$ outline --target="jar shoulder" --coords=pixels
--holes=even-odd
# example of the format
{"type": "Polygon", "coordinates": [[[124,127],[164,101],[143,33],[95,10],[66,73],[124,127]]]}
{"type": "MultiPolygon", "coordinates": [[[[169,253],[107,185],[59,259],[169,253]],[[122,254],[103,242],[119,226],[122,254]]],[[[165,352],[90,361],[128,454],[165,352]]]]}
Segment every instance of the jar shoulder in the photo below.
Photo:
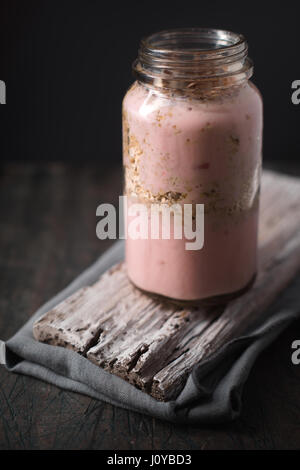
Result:
{"type": "Polygon", "coordinates": [[[263,100],[261,92],[253,82],[249,80],[241,86],[226,90],[214,98],[202,99],[171,94],[162,93],[147,87],[137,81],[134,82],[129,88],[125,94],[123,100],[123,108],[129,108],[138,109],[144,105],[155,107],[175,106],[179,108],[184,107],[188,104],[201,108],[207,108],[217,106],[225,106],[237,104],[242,100],[246,99],[260,102],[262,104],[263,100]]]}

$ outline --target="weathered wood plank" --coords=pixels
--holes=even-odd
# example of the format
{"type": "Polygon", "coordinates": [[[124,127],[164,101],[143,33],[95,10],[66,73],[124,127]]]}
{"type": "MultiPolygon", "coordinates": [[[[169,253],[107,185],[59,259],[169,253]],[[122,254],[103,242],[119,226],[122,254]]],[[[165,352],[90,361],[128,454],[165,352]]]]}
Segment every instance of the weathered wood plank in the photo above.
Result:
{"type": "Polygon", "coordinates": [[[297,179],[281,176],[266,171],[263,176],[259,241],[259,272],[253,288],[239,298],[232,301],[222,308],[209,308],[185,309],[157,301],[143,294],[128,281],[124,264],[120,264],[105,274],[92,286],[81,289],[42,317],[34,326],[34,335],[37,340],[74,349],[96,364],[112,373],[120,376],[160,400],[167,400],[177,395],[184,385],[187,376],[194,364],[207,357],[224,343],[247,329],[288,283],[300,267],[300,184],[297,179]]]}

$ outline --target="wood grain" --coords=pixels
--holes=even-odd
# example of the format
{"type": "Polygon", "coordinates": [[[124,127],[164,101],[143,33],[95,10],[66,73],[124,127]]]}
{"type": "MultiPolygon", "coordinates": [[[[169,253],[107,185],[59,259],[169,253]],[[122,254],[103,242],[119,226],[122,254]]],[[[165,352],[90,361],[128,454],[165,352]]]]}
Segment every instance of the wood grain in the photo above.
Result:
{"type": "Polygon", "coordinates": [[[188,375],[195,363],[205,359],[227,341],[242,333],[259,318],[261,314],[293,277],[300,267],[300,183],[295,179],[278,175],[270,172],[263,174],[259,239],[259,270],[257,278],[252,288],[242,296],[221,307],[187,309],[160,302],[142,293],[131,284],[126,275],[126,267],[124,263],[114,267],[106,273],[93,285],[81,289],[49,312],[36,322],[33,330],[35,338],[40,341],[73,349],[104,369],[123,378],[157,399],[166,401],[176,397],[184,385],[188,375]]]}

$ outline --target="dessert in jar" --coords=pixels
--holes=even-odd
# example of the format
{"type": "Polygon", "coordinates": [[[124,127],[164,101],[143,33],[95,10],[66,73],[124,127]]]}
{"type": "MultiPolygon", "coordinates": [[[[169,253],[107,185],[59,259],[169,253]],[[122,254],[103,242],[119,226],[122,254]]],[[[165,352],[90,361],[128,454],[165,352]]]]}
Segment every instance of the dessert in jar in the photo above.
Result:
{"type": "MultiPolygon", "coordinates": [[[[139,202],[149,207],[153,205],[192,204],[204,204],[204,243],[202,248],[197,250],[186,250],[186,238],[178,239],[173,236],[169,239],[149,237],[145,239],[127,236],[126,243],[126,260],[128,276],[135,285],[144,291],[183,302],[220,301],[240,293],[250,286],[255,276],[257,265],[257,239],[259,196],[262,149],[262,101],[260,93],[250,80],[253,72],[253,65],[247,54],[247,44],[243,36],[222,30],[192,28],[164,31],[152,35],[141,41],[138,57],[133,66],[136,80],[123,99],[123,134],[124,192],[127,197],[127,212],[133,203],[139,202]]],[[[127,224],[134,217],[127,213],[127,224]]]]}

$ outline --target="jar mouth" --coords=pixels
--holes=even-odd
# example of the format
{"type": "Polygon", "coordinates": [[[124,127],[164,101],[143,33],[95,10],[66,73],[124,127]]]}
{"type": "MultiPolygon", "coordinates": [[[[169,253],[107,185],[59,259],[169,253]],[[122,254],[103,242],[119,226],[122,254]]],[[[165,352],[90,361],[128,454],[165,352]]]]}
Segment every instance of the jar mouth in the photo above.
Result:
{"type": "Polygon", "coordinates": [[[205,28],[184,28],[160,31],[145,38],[141,41],[137,59],[133,65],[134,74],[140,81],[160,87],[167,88],[185,88],[192,81],[197,83],[214,79],[219,79],[219,86],[227,86],[224,79],[230,77],[236,83],[248,78],[252,75],[253,69],[252,61],[247,57],[248,51],[248,45],[243,35],[224,30],[205,28]]]}
{"type": "Polygon", "coordinates": [[[247,51],[247,44],[243,35],[229,31],[223,30],[204,28],[182,28],[178,29],[174,29],[157,32],[141,40],[141,47],[145,52],[157,54],[166,54],[170,53],[184,56],[191,54],[204,60],[206,55],[211,57],[216,56],[223,56],[232,55],[242,50],[247,51]]]}

